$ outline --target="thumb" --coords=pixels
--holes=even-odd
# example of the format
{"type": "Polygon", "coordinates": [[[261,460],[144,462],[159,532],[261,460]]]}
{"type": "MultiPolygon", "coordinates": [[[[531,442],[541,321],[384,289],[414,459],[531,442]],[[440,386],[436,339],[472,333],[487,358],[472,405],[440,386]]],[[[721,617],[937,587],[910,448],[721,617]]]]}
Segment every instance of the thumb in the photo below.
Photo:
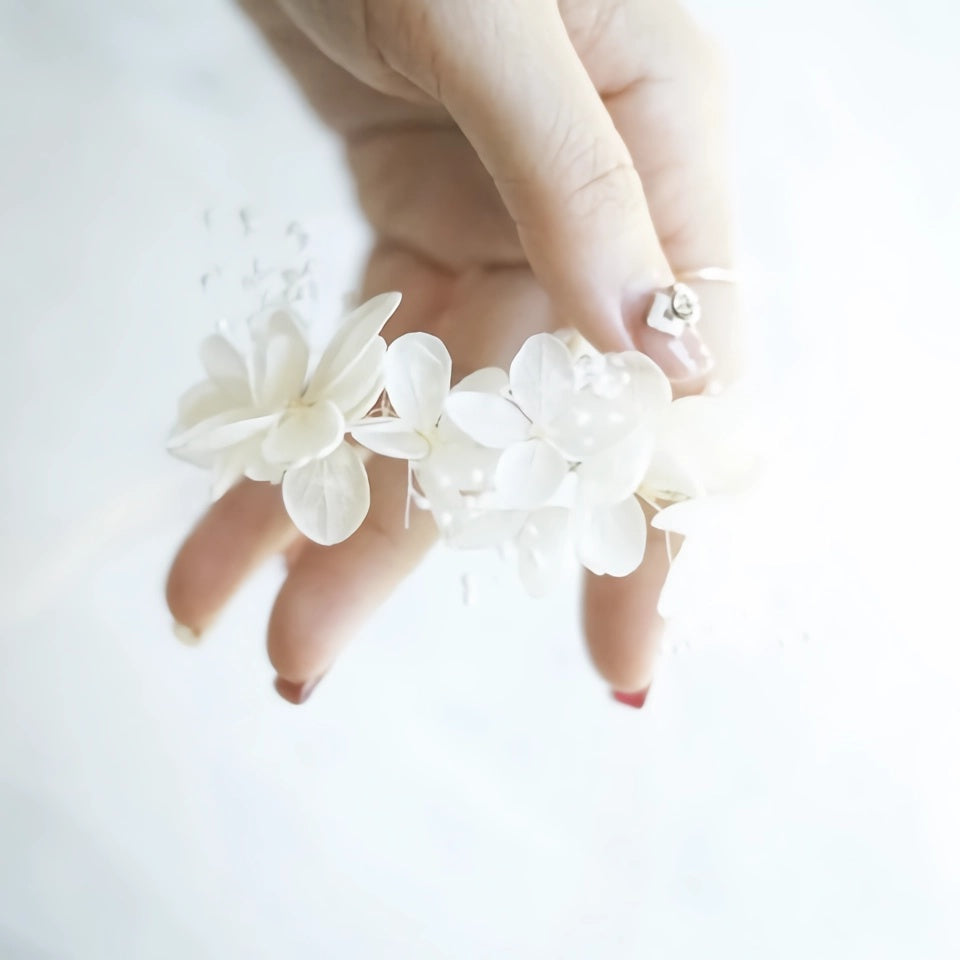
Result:
{"type": "Polygon", "coordinates": [[[412,79],[439,98],[466,135],[494,179],[535,274],[550,295],[560,319],[576,327],[601,350],[621,350],[633,347],[623,320],[624,303],[672,282],[672,274],[657,235],[631,155],[570,41],[555,4],[496,2],[466,6],[437,4],[430,7],[426,41],[436,47],[429,59],[419,55],[412,79]],[[422,75],[427,64],[431,77],[422,75]]]}

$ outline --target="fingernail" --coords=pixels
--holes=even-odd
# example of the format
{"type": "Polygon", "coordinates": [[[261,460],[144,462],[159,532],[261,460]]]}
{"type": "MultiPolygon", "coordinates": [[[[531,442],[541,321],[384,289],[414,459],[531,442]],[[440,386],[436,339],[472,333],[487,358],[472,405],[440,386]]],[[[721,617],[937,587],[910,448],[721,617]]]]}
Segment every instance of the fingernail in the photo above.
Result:
{"type": "Polygon", "coordinates": [[[715,365],[715,359],[703,339],[696,323],[682,323],[682,331],[677,337],[648,324],[648,315],[652,312],[659,314],[667,312],[672,305],[669,297],[672,279],[665,282],[648,277],[642,277],[624,293],[622,304],[624,322],[635,348],[646,354],[657,363],[671,382],[689,386],[693,382],[703,382],[706,376],[715,365]]]}
{"type": "Polygon", "coordinates": [[[641,709],[645,703],[650,689],[650,685],[644,689],[638,692],[628,693],[615,690],[611,691],[613,699],[624,705],[637,709],[641,709]]]}
{"type": "Polygon", "coordinates": [[[635,346],[657,363],[671,382],[679,385],[703,379],[715,365],[714,357],[695,326],[687,326],[681,335],[677,337],[651,328],[642,319],[632,330],[635,346]]]}
{"type": "Polygon", "coordinates": [[[196,646],[203,640],[203,634],[184,624],[174,621],[172,624],[172,631],[177,640],[187,646],[196,646]]]}
{"type": "Polygon", "coordinates": [[[322,675],[313,680],[299,683],[295,683],[284,679],[278,676],[274,682],[275,689],[282,698],[295,705],[301,705],[308,699],[324,675],[322,675]]]}

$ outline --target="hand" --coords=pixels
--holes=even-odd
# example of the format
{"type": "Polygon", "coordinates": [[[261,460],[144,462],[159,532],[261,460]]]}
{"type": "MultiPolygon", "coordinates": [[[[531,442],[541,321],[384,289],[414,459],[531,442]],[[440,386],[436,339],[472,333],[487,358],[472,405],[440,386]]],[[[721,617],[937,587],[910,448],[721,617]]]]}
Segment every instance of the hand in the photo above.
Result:
{"type": "MultiPolygon", "coordinates": [[[[441,337],[454,357],[454,379],[487,364],[506,366],[522,342],[534,332],[575,325],[601,350],[642,349],[662,366],[679,394],[701,391],[708,377],[729,378],[738,356],[736,306],[731,287],[700,284],[704,320],[680,340],[652,330],[643,322],[652,292],[686,271],[732,264],[728,201],[723,165],[722,77],[712,48],[673,0],[560,0],[484,0],[283,0],[243,0],[242,6],[292,72],[316,110],[344,139],[362,207],[377,238],[366,269],[363,296],[396,288],[405,298],[384,336],[420,329],[441,337]]],[[[267,642],[281,696],[302,703],[358,625],[410,572],[436,539],[430,514],[416,511],[405,529],[406,465],[375,457],[368,464],[372,492],[369,516],[355,536],[331,548],[304,541],[289,523],[277,487],[244,481],[215,503],[183,545],[170,572],[166,596],[175,619],[199,636],[252,570],[267,556],[284,550],[290,570],[272,611],[267,642]]],[[[625,579],[585,575],[584,627],[594,664],[623,701],[639,707],[647,693],[660,629],[655,605],[668,567],[661,534],[651,529],[646,562],[625,579]]]]}

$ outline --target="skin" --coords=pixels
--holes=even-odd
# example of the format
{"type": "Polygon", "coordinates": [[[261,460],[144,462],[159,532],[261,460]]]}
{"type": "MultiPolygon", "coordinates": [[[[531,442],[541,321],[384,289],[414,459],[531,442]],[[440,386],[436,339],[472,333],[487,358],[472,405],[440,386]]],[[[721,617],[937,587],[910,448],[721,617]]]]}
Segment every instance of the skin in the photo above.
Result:
{"type": "MultiPolygon", "coordinates": [[[[454,360],[454,378],[489,364],[505,365],[532,333],[574,325],[601,350],[643,349],[668,372],[677,395],[700,391],[709,380],[728,380],[737,369],[739,327],[734,288],[719,283],[694,283],[703,305],[702,335],[678,343],[643,323],[653,291],[702,266],[732,266],[729,203],[723,159],[723,74],[712,46],[673,0],[283,0],[242,0],[241,6],[291,72],[318,114],[343,137],[360,204],[377,237],[363,276],[363,294],[401,289],[405,300],[383,334],[389,339],[419,329],[443,338],[454,360]]],[[[267,644],[279,694],[294,703],[303,702],[364,618],[403,581],[436,539],[430,515],[417,511],[405,530],[406,465],[374,457],[368,463],[372,494],[370,513],[357,535],[331,548],[303,541],[286,517],[277,487],[243,481],[212,507],[182,545],[170,571],[166,597],[175,620],[200,636],[253,569],[268,556],[284,550],[290,570],[273,606],[267,644]]],[[[651,529],[645,564],[625,579],[584,575],[583,628],[595,667],[624,703],[643,705],[662,625],[655,606],[668,565],[660,533],[651,529]]]]}

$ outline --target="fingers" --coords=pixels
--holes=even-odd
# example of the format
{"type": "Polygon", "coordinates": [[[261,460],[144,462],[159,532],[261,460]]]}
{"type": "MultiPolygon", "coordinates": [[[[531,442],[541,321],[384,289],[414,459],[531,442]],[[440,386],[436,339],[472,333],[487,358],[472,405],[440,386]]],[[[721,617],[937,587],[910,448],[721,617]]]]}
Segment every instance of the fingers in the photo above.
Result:
{"type": "Polygon", "coordinates": [[[394,66],[440,99],[466,135],[495,182],[535,274],[547,290],[562,320],[576,326],[602,350],[628,349],[631,345],[623,323],[622,300],[625,288],[651,290],[671,280],[632,158],[568,37],[555,5],[547,2],[516,3],[501,0],[483,4],[407,4],[419,9],[419,33],[397,51],[398,42],[383,29],[371,35],[381,48],[390,43],[394,66]]]}
{"type": "MultiPolygon", "coordinates": [[[[435,541],[436,529],[431,515],[414,509],[406,527],[407,468],[405,462],[373,457],[367,465],[372,497],[366,520],[350,539],[329,548],[306,542],[277,598],[269,626],[268,652],[278,675],[276,690],[292,703],[303,703],[360,625],[412,570],[435,541]]],[[[426,317],[411,309],[392,324],[392,335],[426,328],[444,340],[454,360],[454,380],[484,365],[507,365],[525,338],[548,327],[552,319],[547,299],[526,268],[476,271],[452,282],[435,276],[407,252],[388,247],[376,250],[368,269],[367,286],[390,285],[390,279],[402,275],[416,295],[416,304],[432,307],[426,317]]]]}
{"type": "Polygon", "coordinates": [[[735,286],[689,280],[689,274],[705,267],[732,267],[734,251],[726,121],[726,78],[718,51],[678,4],[596,0],[602,14],[584,24],[577,3],[561,4],[569,32],[603,98],[615,126],[623,137],[644,186],[650,213],[664,252],[675,276],[695,287],[701,298],[702,319],[693,332],[676,339],[653,329],[644,322],[650,301],[645,289],[628,290],[625,299],[625,316],[634,341],[667,371],[678,394],[700,392],[708,379],[726,381],[736,376],[741,352],[740,313],[735,286]]]}
{"type": "Polygon", "coordinates": [[[663,624],[656,608],[658,599],[669,568],[664,533],[649,527],[646,553],[642,565],[630,575],[620,578],[585,573],[583,604],[584,631],[590,655],[597,670],[610,685],[617,699],[636,707],[642,706],[651,682],[663,624]]]}
{"type": "Polygon", "coordinates": [[[166,594],[168,606],[185,639],[200,637],[243,581],[269,556],[282,550],[296,538],[296,532],[285,511],[278,487],[244,480],[213,504],[179,549],[168,575],[166,594]]]}
{"type": "Polygon", "coordinates": [[[407,463],[376,457],[367,464],[371,487],[371,508],[362,526],[351,538],[330,548],[308,543],[301,552],[279,594],[271,616],[268,635],[268,653],[278,674],[277,691],[291,702],[301,703],[332,663],[341,648],[368,615],[410,573],[437,538],[433,518],[424,511],[412,510],[406,524],[407,463]]]}
{"type": "MultiPolygon", "coordinates": [[[[567,23],[598,88],[611,92],[605,100],[612,119],[623,136],[644,185],[653,222],[674,274],[694,288],[701,300],[702,318],[694,331],[676,339],[652,329],[645,321],[649,301],[644,290],[630,291],[624,301],[627,324],[634,342],[659,363],[671,378],[676,396],[700,392],[709,382],[725,383],[737,377],[743,357],[740,305],[736,286],[690,278],[690,274],[707,267],[730,267],[734,263],[723,95],[725,84],[716,54],[675,4],[665,3],[656,6],[660,22],[656,47],[642,40],[651,33],[650,4],[599,0],[622,14],[618,22],[603,16],[578,32],[576,24],[567,23]],[[600,23],[600,31],[589,36],[589,28],[600,23]]],[[[623,579],[585,575],[584,620],[589,650],[599,672],[610,684],[618,700],[633,707],[642,707],[649,689],[663,624],[655,608],[669,568],[663,533],[650,528],[644,564],[633,574],[623,579]]]]}

